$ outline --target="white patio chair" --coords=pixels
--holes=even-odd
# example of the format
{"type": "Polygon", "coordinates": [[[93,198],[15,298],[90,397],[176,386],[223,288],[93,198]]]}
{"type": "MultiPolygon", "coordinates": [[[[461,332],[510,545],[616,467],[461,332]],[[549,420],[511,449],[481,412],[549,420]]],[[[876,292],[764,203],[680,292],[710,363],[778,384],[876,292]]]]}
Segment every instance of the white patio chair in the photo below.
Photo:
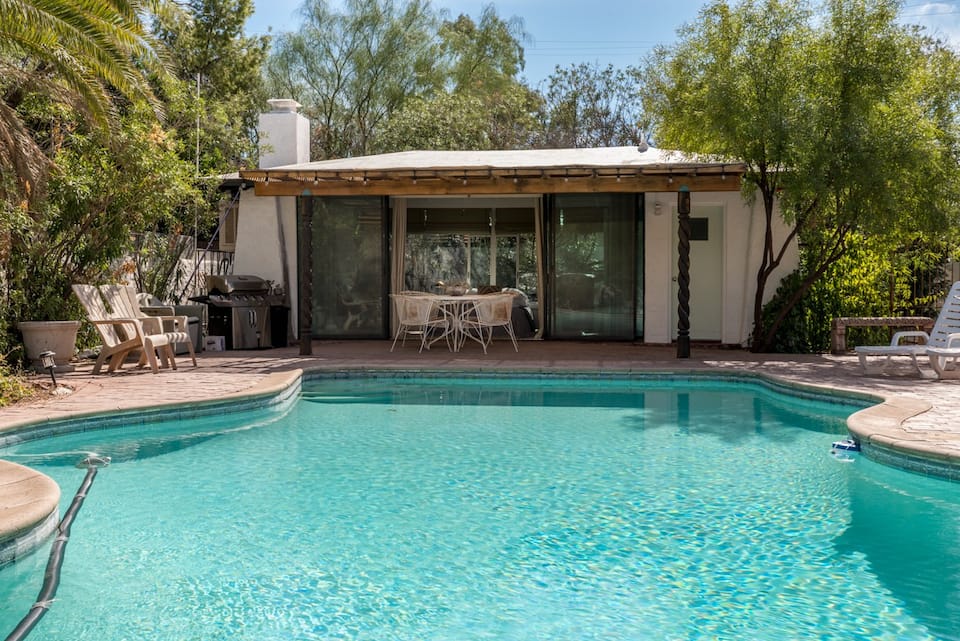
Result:
{"type": "Polygon", "coordinates": [[[398,327],[390,351],[393,353],[397,340],[402,338],[401,343],[403,347],[407,335],[418,336],[420,340],[420,352],[437,340],[444,338],[449,339],[450,328],[448,320],[442,316],[437,316],[437,312],[434,302],[430,297],[421,295],[391,294],[397,314],[398,327]]]}
{"type": "Polygon", "coordinates": [[[518,352],[518,346],[512,324],[513,294],[501,294],[497,295],[485,295],[474,302],[475,315],[465,315],[461,321],[462,325],[461,340],[469,338],[480,343],[485,354],[492,339],[494,329],[501,326],[507,333],[511,340],[515,351],[518,352]]]}
{"type": "Polygon", "coordinates": [[[884,356],[885,360],[880,371],[890,364],[892,356],[906,356],[911,358],[915,367],[919,370],[918,356],[928,356],[932,366],[940,378],[956,378],[956,361],[960,354],[960,280],[952,285],[952,287],[930,333],[919,331],[903,331],[894,333],[890,345],[874,346],[857,346],[855,349],[864,373],[868,373],[867,356],[884,356]],[[906,337],[921,341],[913,343],[901,343],[906,337]]]}

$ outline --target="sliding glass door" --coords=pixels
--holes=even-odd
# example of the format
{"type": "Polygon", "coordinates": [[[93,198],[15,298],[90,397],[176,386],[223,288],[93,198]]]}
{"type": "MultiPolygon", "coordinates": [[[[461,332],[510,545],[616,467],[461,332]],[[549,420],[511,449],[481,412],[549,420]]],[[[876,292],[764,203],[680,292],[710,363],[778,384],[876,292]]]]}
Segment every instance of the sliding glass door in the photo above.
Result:
{"type": "Polygon", "coordinates": [[[554,197],[550,214],[552,264],[550,268],[552,325],[550,335],[559,338],[587,338],[634,339],[641,324],[637,318],[636,297],[638,273],[638,200],[636,194],[559,194],[554,197]]]}
{"type": "Polygon", "coordinates": [[[313,335],[319,337],[347,336],[361,338],[379,338],[388,335],[383,302],[386,296],[387,273],[386,268],[386,207],[383,199],[378,197],[320,197],[309,199],[313,209],[313,335]]]}

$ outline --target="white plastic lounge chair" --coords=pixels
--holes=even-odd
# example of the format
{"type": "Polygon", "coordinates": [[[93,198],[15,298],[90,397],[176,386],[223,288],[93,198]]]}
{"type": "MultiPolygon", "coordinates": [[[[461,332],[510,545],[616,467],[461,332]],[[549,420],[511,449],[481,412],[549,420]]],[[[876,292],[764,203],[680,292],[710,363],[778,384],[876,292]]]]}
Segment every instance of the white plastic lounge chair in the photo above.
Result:
{"type": "Polygon", "coordinates": [[[496,295],[485,295],[475,302],[476,315],[472,317],[468,316],[463,319],[463,337],[473,339],[480,343],[485,354],[492,339],[494,329],[501,326],[507,333],[511,340],[515,350],[518,352],[518,346],[512,324],[512,313],[514,298],[513,294],[498,294],[496,295]]]}
{"type": "Polygon", "coordinates": [[[166,336],[148,336],[144,334],[141,324],[138,320],[109,312],[98,288],[92,285],[76,284],[71,288],[84,308],[88,318],[100,334],[102,346],[93,370],[93,374],[99,374],[104,363],[109,359],[108,372],[119,370],[128,356],[141,351],[141,356],[138,366],[149,363],[152,371],[157,374],[159,370],[156,355],[156,349],[168,344],[166,336]]]}
{"type": "Polygon", "coordinates": [[[941,378],[954,378],[955,367],[957,358],[960,354],[960,280],[952,285],[952,287],[930,333],[919,331],[903,331],[894,333],[890,345],[878,346],[857,346],[856,350],[864,373],[870,373],[867,366],[867,356],[882,356],[886,358],[880,370],[887,366],[893,356],[907,356],[911,358],[915,367],[919,370],[918,356],[928,356],[932,367],[941,378]],[[919,343],[901,343],[904,338],[919,339],[919,343]]]}
{"type": "Polygon", "coordinates": [[[426,347],[443,337],[449,337],[450,329],[447,318],[436,316],[436,308],[432,299],[422,295],[390,294],[394,302],[397,315],[398,327],[390,352],[394,350],[397,340],[402,337],[401,345],[405,344],[406,335],[414,335],[420,338],[420,352],[426,347]]]}
{"type": "Polygon", "coordinates": [[[960,379],[960,368],[957,367],[960,356],[960,334],[952,334],[947,347],[929,347],[927,353],[931,366],[937,374],[940,379],[960,379]]]}
{"type": "Polygon", "coordinates": [[[174,344],[186,344],[193,364],[197,366],[195,354],[188,330],[188,320],[186,316],[179,315],[169,316],[151,316],[141,311],[136,290],[132,286],[120,285],[102,285],[100,289],[105,299],[116,314],[139,321],[143,333],[148,336],[157,348],[162,361],[173,369],[177,369],[174,353],[174,344]],[[164,336],[166,340],[165,345],[157,346],[157,336],[164,336]]]}

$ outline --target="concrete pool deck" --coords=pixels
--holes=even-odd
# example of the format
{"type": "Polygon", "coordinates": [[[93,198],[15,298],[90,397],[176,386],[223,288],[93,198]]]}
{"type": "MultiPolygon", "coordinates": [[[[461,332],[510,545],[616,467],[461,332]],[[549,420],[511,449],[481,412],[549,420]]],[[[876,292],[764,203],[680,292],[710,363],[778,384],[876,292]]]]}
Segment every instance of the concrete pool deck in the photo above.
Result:
{"type": "MultiPolygon", "coordinates": [[[[178,359],[179,370],[163,370],[158,374],[128,365],[120,373],[92,375],[92,361],[78,364],[76,371],[58,375],[58,382],[74,390],[70,395],[43,397],[0,410],[0,433],[53,420],[132,409],[208,401],[284,388],[304,370],[428,370],[609,373],[614,372],[740,372],[763,375],[793,383],[876,395],[886,402],[857,414],[849,421],[851,432],[870,450],[871,458],[900,457],[934,469],[956,470],[960,480],[960,380],[939,381],[928,367],[919,376],[907,358],[895,363],[885,375],[863,376],[855,356],[754,354],[745,351],[693,346],[691,359],[677,360],[674,348],[618,343],[523,341],[517,354],[508,342],[494,342],[486,356],[478,349],[452,353],[440,348],[419,353],[412,343],[390,353],[390,340],[365,341],[315,341],[313,357],[300,357],[296,347],[258,351],[206,352],[198,355],[198,365],[195,369],[184,356],[178,359]]],[[[0,548],[26,551],[49,533],[61,494],[58,487],[43,475],[0,460],[0,548]]]]}

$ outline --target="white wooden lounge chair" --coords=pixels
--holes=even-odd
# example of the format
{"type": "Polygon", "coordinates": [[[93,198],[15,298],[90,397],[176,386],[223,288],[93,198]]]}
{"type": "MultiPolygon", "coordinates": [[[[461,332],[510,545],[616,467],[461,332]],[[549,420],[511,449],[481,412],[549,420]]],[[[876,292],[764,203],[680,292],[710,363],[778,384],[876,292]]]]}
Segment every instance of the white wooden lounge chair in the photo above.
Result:
{"type": "Polygon", "coordinates": [[[152,371],[157,374],[159,370],[155,349],[168,345],[167,338],[163,335],[151,337],[144,334],[141,324],[137,319],[125,317],[108,311],[99,289],[94,285],[74,284],[72,290],[84,308],[88,318],[100,334],[102,346],[93,370],[93,374],[99,374],[104,363],[109,359],[108,372],[119,370],[128,356],[140,352],[141,356],[138,366],[149,363],[152,371]]]}
{"type": "Polygon", "coordinates": [[[952,287],[930,333],[919,331],[903,331],[894,333],[890,345],[878,346],[859,346],[855,348],[864,373],[872,373],[867,368],[867,356],[881,356],[886,357],[880,371],[889,364],[893,356],[907,356],[911,358],[915,367],[919,370],[918,356],[928,356],[932,367],[941,378],[960,378],[960,375],[954,375],[957,357],[960,356],[960,280],[952,285],[952,287]],[[907,338],[920,342],[902,343],[907,338]]]}
{"type": "Polygon", "coordinates": [[[188,318],[182,315],[162,316],[151,316],[141,311],[135,287],[124,285],[104,285],[99,288],[104,298],[116,314],[139,321],[143,332],[157,346],[158,336],[164,336],[166,340],[165,345],[158,346],[158,351],[165,367],[168,361],[171,369],[177,369],[173,348],[177,344],[186,344],[193,364],[197,366],[194,348],[188,332],[188,318]]]}
{"type": "Polygon", "coordinates": [[[518,346],[512,323],[512,315],[514,294],[483,295],[475,303],[476,315],[463,318],[463,337],[473,339],[480,343],[485,354],[492,339],[494,329],[501,326],[507,333],[511,340],[515,350],[518,352],[518,346]]]}
{"type": "Polygon", "coordinates": [[[394,302],[397,315],[398,327],[390,352],[394,350],[397,340],[402,337],[401,345],[405,344],[406,335],[418,336],[420,340],[420,352],[426,347],[443,337],[449,337],[450,331],[448,320],[441,316],[436,316],[436,308],[431,297],[422,295],[390,294],[394,302]]]}

